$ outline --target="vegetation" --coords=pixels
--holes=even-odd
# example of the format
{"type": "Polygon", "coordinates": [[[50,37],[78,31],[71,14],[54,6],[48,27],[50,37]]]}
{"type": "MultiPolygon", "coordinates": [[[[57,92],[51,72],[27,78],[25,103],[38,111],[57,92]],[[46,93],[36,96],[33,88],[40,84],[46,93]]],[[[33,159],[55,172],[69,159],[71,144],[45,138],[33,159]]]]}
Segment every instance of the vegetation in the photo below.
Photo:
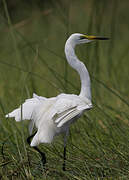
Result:
{"type": "Polygon", "coordinates": [[[115,0],[106,1],[96,0],[73,0],[64,0],[39,1],[2,0],[0,3],[0,66],[0,176],[2,180],[15,179],[37,179],[57,180],[63,179],[88,180],[113,179],[124,180],[129,179],[129,98],[128,94],[129,84],[129,78],[128,74],[129,66],[129,56],[128,52],[129,46],[128,40],[129,32],[129,10],[129,5],[128,0],[121,1],[115,0]],[[110,37],[110,40],[105,42],[96,42],[80,46],[76,48],[78,56],[86,65],[90,73],[92,82],[92,93],[94,108],[88,112],[74,124],[72,125],[67,147],[67,159],[66,164],[67,168],[66,172],[62,171],[63,155],[63,136],[57,137],[51,145],[40,144],[39,148],[46,153],[48,161],[45,172],[42,166],[40,155],[27,145],[26,140],[28,136],[28,120],[17,124],[14,119],[5,119],[5,114],[11,111],[23,102],[27,98],[31,98],[33,91],[39,95],[49,97],[55,96],[61,92],[72,93],[79,93],[80,86],[79,75],[66,63],[64,52],[64,45],[67,38],[70,34],[75,32],[79,32],[94,35],[101,35],[110,37]]]}

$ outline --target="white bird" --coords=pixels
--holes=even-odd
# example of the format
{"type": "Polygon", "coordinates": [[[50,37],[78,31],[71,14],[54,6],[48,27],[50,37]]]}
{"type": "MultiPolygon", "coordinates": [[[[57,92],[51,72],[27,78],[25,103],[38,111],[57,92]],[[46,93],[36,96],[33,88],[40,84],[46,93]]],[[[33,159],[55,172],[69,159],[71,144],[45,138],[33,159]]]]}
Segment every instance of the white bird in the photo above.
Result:
{"type": "MultiPolygon", "coordinates": [[[[105,40],[109,38],[102,37],[90,36],[78,33],[75,33],[70,36],[66,42],[65,47],[65,53],[67,61],[71,67],[77,71],[80,76],[81,84],[81,90],[79,95],[71,94],[59,94],[58,96],[50,98],[42,97],[35,94],[33,94],[33,98],[29,99],[26,100],[21,106],[5,116],[8,117],[14,117],[16,121],[26,120],[30,120],[30,124],[29,129],[31,135],[33,128],[34,124],[37,128],[37,132],[33,135],[29,137],[33,137],[31,144],[30,142],[30,138],[28,141],[32,147],[35,147],[41,143],[51,143],[56,135],[58,135],[61,133],[65,133],[64,144],[64,160],[65,162],[66,146],[66,140],[69,130],[70,125],[77,119],[87,110],[91,109],[92,107],[91,96],[91,90],[90,77],[88,71],[86,67],[77,57],[74,50],[76,45],[84,43],[88,43],[93,41],[96,40],[105,40]]],[[[46,160],[45,155],[44,153],[44,163],[45,165],[46,160]]],[[[65,170],[65,163],[63,169],[65,170]]]]}

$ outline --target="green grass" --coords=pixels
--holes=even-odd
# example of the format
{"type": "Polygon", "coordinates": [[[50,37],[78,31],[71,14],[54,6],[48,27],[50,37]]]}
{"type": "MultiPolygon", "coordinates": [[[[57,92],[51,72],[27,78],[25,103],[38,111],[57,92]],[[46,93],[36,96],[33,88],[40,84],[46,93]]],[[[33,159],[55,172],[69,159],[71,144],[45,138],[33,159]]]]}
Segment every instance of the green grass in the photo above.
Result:
{"type": "Polygon", "coordinates": [[[31,7],[26,1],[14,1],[14,4],[9,1],[2,0],[0,10],[0,20],[1,24],[0,29],[0,116],[0,176],[2,180],[15,179],[43,179],[52,180],[69,179],[84,180],[117,179],[124,180],[129,179],[129,98],[128,94],[129,84],[128,68],[129,64],[128,58],[129,58],[128,50],[129,46],[128,39],[129,31],[128,13],[129,5],[128,0],[122,1],[100,1],[94,0],[90,1],[86,0],[74,1],[45,1],[43,3],[32,1],[31,7]],[[94,108],[77,121],[71,128],[68,140],[67,151],[66,172],[62,172],[63,154],[63,136],[58,136],[51,145],[40,144],[39,148],[47,154],[47,172],[42,167],[40,155],[27,145],[26,140],[28,136],[28,121],[17,123],[12,119],[5,119],[5,114],[11,111],[21,104],[26,98],[30,98],[34,92],[41,96],[52,97],[62,92],[79,94],[80,87],[80,83],[78,75],[66,62],[64,52],[64,45],[67,38],[73,32],[78,32],[96,35],[101,35],[110,37],[110,41],[92,43],[85,45],[78,46],[76,50],[78,56],[86,65],[91,75],[93,104],[94,108]]]}

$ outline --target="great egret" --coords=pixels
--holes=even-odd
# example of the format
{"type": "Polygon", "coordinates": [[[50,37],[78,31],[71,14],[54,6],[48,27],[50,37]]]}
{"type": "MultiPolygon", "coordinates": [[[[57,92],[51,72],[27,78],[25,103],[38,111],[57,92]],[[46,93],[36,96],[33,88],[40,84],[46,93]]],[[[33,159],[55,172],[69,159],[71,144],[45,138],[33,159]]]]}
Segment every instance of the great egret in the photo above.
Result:
{"type": "Polygon", "coordinates": [[[35,125],[37,129],[37,132],[29,137],[27,140],[29,144],[37,150],[42,156],[42,160],[45,165],[46,159],[45,154],[40,151],[36,146],[40,143],[51,143],[55,135],[59,135],[61,133],[65,133],[64,142],[64,163],[63,170],[65,170],[66,148],[66,143],[70,125],[84,113],[84,111],[88,110],[92,108],[91,96],[91,92],[90,77],[87,69],[83,63],[79,61],[76,55],[74,50],[76,45],[84,43],[88,43],[97,40],[105,40],[109,38],[102,37],[90,36],[78,33],[75,33],[70,36],[66,42],[65,47],[65,53],[67,61],[71,67],[77,71],[80,76],[81,84],[81,91],[79,95],[71,94],[60,94],[56,97],[48,98],[43,97],[33,94],[33,98],[26,100],[21,106],[5,116],[8,117],[14,117],[16,121],[27,120],[31,120],[29,128],[30,134],[32,134],[33,126],[35,125]],[[30,139],[33,137],[32,142],[30,139]]]}

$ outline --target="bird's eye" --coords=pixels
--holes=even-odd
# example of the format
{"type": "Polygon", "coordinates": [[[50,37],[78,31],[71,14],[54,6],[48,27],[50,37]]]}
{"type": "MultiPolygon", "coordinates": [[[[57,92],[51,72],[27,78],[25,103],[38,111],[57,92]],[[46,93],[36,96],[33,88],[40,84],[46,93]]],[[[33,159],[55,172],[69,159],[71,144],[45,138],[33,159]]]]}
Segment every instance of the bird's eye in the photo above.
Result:
{"type": "Polygon", "coordinates": [[[80,40],[86,39],[86,37],[84,36],[80,36],[80,40]]]}

